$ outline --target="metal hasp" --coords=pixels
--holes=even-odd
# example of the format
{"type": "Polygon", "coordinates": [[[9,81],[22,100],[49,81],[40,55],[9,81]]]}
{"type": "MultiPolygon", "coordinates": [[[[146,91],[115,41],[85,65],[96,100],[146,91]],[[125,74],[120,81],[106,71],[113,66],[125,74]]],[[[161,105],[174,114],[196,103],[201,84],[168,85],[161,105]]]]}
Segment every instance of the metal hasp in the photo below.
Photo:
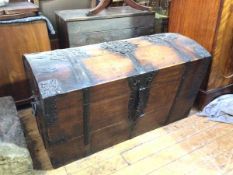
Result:
{"type": "MultiPolygon", "coordinates": [[[[114,0],[101,0],[99,4],[94,8],[90,10],[87,14],[87,16],[90,16],[98,14],[100,12],[106,8],[110,6],[113,1],[114,0]]],[[[137,3],[133,0],[124,0],[125,4],[126,4],[135,9],[139,10],[143,10],[150,11],[151,9],[150,7],[144,6],[137,3]]]]}
{"type": "Polygon", "coordinates": [[[151,73],[150,73],[129,78],[128,83],[129,81],[129,86],[131,90],[131,93],[128,106],[129,112],[129,120],[133,121],[133,122],[137,121],[137,119],[144,116],[144,111],[147,105],[148,100],[150,91],[151,84],[155,76],[155,72],[151,73]]]}

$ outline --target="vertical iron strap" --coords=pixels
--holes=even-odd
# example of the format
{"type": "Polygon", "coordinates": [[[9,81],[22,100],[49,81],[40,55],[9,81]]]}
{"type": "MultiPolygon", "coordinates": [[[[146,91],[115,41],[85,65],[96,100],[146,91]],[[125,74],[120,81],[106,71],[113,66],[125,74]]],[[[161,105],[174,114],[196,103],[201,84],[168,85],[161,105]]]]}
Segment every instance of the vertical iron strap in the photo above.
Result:
{"type": "Polygon", "coordinates": [[[149,97],[150,90],[152,82],[156,74],[156,72],[146,73],[148,74],[139,75],[134,77],[130,77],[128,80],[129,86],[131,90],[131,92],[128,104],[128,109],[129,129],[129,138],[132,138],[134,130],[135,127],[139,118],[144,116],[145,109],[147,105],[149,97]]]}
{"type": "Polygon", "coordinates": [[[88,145],[90,141],[90,126],[89,122],[90,118],[90,98],[89,89],[87,88],[85,89],[83,89],[83,127],[84,143],[86,145],[88,145]]]}
{"type": "Polygon", "coordinates": [[[147,105],[148,100],[150,91],[150,87],[153,80],[155,76],[155,72],[151,72],[153,73],[148,73],[146,74],[133,77],[130,77],[128,83],[129,81],[129,86],[131,90],[131,93],[128,106],[129,112],[129,120],[135,121],[139,118],[144,116],[144,111],[147,105]]]}

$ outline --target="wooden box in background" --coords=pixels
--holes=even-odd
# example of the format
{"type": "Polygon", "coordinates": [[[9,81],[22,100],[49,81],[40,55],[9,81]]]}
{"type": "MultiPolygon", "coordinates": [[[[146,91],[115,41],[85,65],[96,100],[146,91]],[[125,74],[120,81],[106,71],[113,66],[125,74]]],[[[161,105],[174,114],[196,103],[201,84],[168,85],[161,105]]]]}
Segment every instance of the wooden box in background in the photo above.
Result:
{"type": "Polygon", "coordinates": [[[49,18],[49,19],[52,23],[55,29],[57,29],[56,23],[55,12],[55,11],[62,10],[79,9],[83,9],[90,8],[91,6],[91,0],[40,0],[39,3],[40,10],[42,13],[44,15],[49,18]]]}
{"type": "Polygon", "coordinates": [[[88,9],[82,10],[70,10],[60,11],[56,12],[61,46],[63,48],[73,47],[104,42],[130,38],[144,35],[153,34],[155,27],[155,16],[154,12],[141,11],[133,9],[127,6],[121,7],[110,7],[104,10],[98,14],[94,16],[86,16],[88,9]]]}
{"type": "Polygon", "coordinates": [[[22,59],[23,54],[50,50],[50,43],[46,23],[45,21],[38,21],[34,22],[24,23],[2,24],[0,26],[0,35],[1,33],[0,40],[0,96],[13,96],[18,105],[19,103],[27,100],[31,95],[28,82],[26,77],[22,59]]]}
{"type": "Polygon", "coordinates": [[[169,29],[170,32],[175,32],[180,33],[189,37],[195,40],[201,44],[209,51],[213,54],[213,59],[212,64],[210,68],[209,73],[200,91],[197,101],[198,107],[202,108],[208,103],[215,98],[221,95],[229,93],[233,93],[233,25],[233,0],[187,0],[183,1],[179,0],[172,0],[170,8],[169,29]]]}
{"type": "Polygon", "coordinates": [[[16,19],[28,17],[32,16],[36,16],[38,12],[39,7],[36,5],[32,3],[28,2],[11,2],[5,6],[0,7],[0,19],[1,21],[4,20],[16,19]]]}
{"type": "Polygon", "coordinates": [[[67,49],[26,55],[25,65],[31,84],[35,99],[34,108],[39,129],[50,157],[52,163],[54,167],[60,166],[69,162],[85,156],[146,132],[168,123],[187,117],[195,99],[204,76],[205,76],[210,60],[210,54],[194,41],[180,35],[172,34],[159,34],[125,40],[67,49]]]}

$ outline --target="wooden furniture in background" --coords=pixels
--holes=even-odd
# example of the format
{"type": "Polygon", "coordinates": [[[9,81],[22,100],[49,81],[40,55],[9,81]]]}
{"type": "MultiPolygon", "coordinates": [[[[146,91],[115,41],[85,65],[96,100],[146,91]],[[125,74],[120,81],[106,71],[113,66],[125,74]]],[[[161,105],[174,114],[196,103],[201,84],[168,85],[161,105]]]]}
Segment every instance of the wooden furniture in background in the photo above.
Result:
{"type": "Polygon", "coordinates": [[[188,36],[192,38],[201,44],[211,52],[213,56],[213,60],[210,69],[209,73],[200,91],[197,101],[199,108],[201,108],[215,98],[221,95],[228,93],[233,93],[233,0],[204,0],[206,1],[198,0],[172,0],[171,3],[170,9],[169,32],[176,32],[188,36]]]}
{"type": "Polygon", "coordinates": [[[49,18],[53,25],[56,30],[57,28],[55,15],[55,11],[65,10],[76,9],[87,9],[91,7],[91,0],[43,0],[39,2],[40,11],[47,17],[49,18]]]}
{"type": "Polygon", "coordinates": [[[122,39],[126,39],[139,36],[144,35],[154,34],[155,27],[155,23],[154,12],[143,11],[137,10],[127,6],[121,7],[110,7],[104,10],[98,14],[94,16],[86,16],[89,10],[88,9],[74,10],[69,10],[59,11],[56,13],[57,17],[57,21],[59,29],[59,34],[60,44],[62,48],[82,46],[85,45],[98,43],[102,42],[118,40],[122,39]]]}
{"type": "Polygon", "coordinates": [[[45,21],[38,21],[34,22],[25,23],[3,24],[0,25],[0,35],[1,33],[0,42],[0,96],[6,96],[8,95],[13,96],[18,105],[22,100],[24,101],[29,98],[31,94],[25,73],[22,58],[23,54],[28,53],[44,51],[50,50],[50,45],[46,23],[45,21]]]}
{"type": "Polygon", "coordinates": [[[187,117],[192,106],[210,61],[210,55],[205,49],[189,38],[174,34],[161,34],[157,35],[145,36],[131,39],[86,46],[75,48],[71,48],[36,54],[25,54],[25,66],[34,94],[34,109],[39,129],[53,166],[57,167],[120,142],[136,136],[160,126],[187,117]]]}
{"type": "Polygon", "coordinates": [[[32,16],[33,16],[37,15],[39,8],[38,6],[32,3],[28,2],[13,2],[15,3],[10,3],[6,6],[0,7],[0,20],[7,20],[21,18],[32,16]]]}

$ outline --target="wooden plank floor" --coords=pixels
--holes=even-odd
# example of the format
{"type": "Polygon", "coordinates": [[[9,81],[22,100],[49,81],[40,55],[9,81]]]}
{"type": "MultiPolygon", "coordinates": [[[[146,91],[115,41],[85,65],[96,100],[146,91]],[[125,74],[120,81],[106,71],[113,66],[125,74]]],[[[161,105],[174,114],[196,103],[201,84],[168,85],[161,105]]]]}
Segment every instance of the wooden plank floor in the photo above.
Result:
{"type": "MultiPolygon", "coordinates": [[[[213,122],[209,121],[205,118],[199,117],[193,115],[185,119],[161,128],[155,130],[135,138],[112,147],[83,159],[77,161],[55,170],[43,171],[36,171],[36,174],[49,175],[135,175],[213,175],[233,175],[233,125],[213,122]]],[[[36,127],[35,120],[30,110],[24,110],[19,112],[25,128],[27,131],[27,139],[31,144],[30,148],[36,164],[44,169],[48,169],[52,168],[36,127]]]]}

